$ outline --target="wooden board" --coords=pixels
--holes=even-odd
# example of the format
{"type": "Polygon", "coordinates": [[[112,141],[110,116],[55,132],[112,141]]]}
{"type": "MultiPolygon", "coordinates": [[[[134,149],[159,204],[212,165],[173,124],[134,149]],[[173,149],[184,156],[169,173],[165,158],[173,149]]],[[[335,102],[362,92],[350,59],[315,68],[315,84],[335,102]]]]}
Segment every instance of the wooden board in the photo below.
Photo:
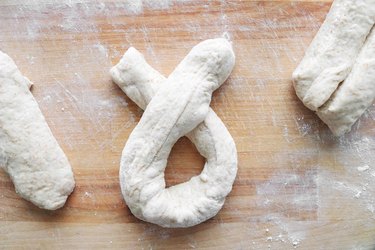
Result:
{"type": "MultiPolygon", "coordinates": [[[[375,245],[375,107],[371,107],[350,134],[338,139],[334,138],[324,124],[297,99],[291,84],[291,75],[328,12],[331,1],[250,1],[192,1],[152,1],[104,0],[96,1],[74,0],[55,1],[51,0],[36,1],[2,0],[0,4],[0,49],[11,56],[25,75],[35,83],[32,91],[55,136],[69,158],[75,174],[76,188],[65,207],[55,212],[43,211],[18,197],[7,175],[0,172],[0,249],[89,249],[96,248],[165,249],[210,248],[219,249],[372,249],[375,245]],[[237,145],[239,161],[238,175],[231,193],[219,214],[209,221],[189,229],[165,229],[138,220],[129,211],[120,194],[118,173],[121,151],[130,133],[143,114],[111,80],[108,72],[130,45],[142,51],[151,65],[167,76],[194,45],[205,39],[224,36],[232,40],[237,57],[235,69],[230,78],[213,96],[212,107],[226,124],[237,145]]],[[[188,140],[182,137],[171,152],[165,178],[168,186],[185,181],[200,172],[205,161],[188,140]]]]}

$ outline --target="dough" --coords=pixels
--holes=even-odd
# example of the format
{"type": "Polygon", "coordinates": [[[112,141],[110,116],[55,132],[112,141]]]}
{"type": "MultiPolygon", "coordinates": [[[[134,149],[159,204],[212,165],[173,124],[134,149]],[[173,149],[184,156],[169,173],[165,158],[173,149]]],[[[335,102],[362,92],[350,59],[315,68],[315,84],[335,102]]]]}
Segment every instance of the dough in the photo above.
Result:
{"type": "Polygon", "coordinates": [[[146,63],[142,55],[133,48],[129,49],[118,64],[110,70],[114,81],[127,95],[145,111],[139,123],[130,136],[126,144],[122,155],[120,171],[120,180],[122,193],[127,204],[134,215],[143,220],[157,224],[164,227],[189,227],[200,223],[216,215],[223,205],[225,198],[231,190],[237,171],[237,154],[233,139],[222,122],[209,107],[212,92],[222,84],[229,75],[234,65],[234,54],[230,44],[224,39],[211,39],[196,45],[169,77],[167,80],[146,63]],[[170,151],[176,141],[185,134],[196,146],[201,155],[205,157],[207,161],[201,174],[192,178],[186,182],[165,189],[164,171],[170,151]]]}
{"type": "MultiPolygon", "coordinates": [[[[297,95],[310,110],[317,111],[322,107],[328,102],[340,85],[349,75],[360,51],[375,22],[375,0],[335,0],[326,19],[307,51],[302,61],[293,74],[293,82],[297,95]]],[[[349,130],[338,128],[330,122],[330,128],[337,136],[349,130]]],[[[340,118],[332,117],[333,121],[340,118]]],[[[347,96],[343,98],[354,98],[347,96]]]]}
{"type": "Polygon", "coordinates": [[[336,135],[341,135],[350,131],[352,126],[373,102],[375,98],[375,28],[373,28],[353,67],[351,72],[348,77],[337,90],[326,105],[319,109],[317,113],[320,118],[325,122],[336,135]]]}
{"type": "Polygon", "coordinates": [[[9,56],[4,53],[0,52],[0,166],[8,173],[14,184],[16,192],[22,197],[39,207],[44,209],[53,210],[60,208],[64,205],[69,194],[73,191],[74,185],[73,174],[69,163],[65,155],[53,136],[38,106],[29,89],[32,84],[28,79],[21,74],[14,62],[9,56]]]}

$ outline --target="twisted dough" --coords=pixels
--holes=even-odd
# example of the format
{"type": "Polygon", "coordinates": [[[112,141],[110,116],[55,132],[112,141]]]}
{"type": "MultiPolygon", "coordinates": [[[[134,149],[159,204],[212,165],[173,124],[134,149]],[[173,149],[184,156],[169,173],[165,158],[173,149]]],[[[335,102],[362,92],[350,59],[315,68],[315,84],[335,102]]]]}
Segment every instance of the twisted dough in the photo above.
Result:
{"type": "Polygon", "coordinates": [[[110,70],[114,81],[131,99],[145,111],[139,123],[130,135],[123,151],[120,170],[120,180],[122,193],[127,204],[134,215],[143,220],[157,224],[164,227],[189,227],[200,223],[216,215],[223,205],[226,196],[231,190],[237,170],[237,154],[233,139],[222,122],[209,107],[212,92],[222,84],[229,75],[234,65],[234,54],[230,44],[224,39],[212,39],[203,42],[194,47],[168,78],[166,79],[146,63],[142,55],[133,48],[129,49],[118,64],[110,70]],[[201,155],[205,157],[207,161],[201,174],[192,178],[186,182],[165,189],[164,171],[170,151],[176,141],[185,134],[196,146],[201,155]]]}
{"type": "Polygon", "coordinates": [[[29,89],[32,84],[28,79],[21,74],[14,62],[9,56],[4,53],[0,52],[0,166],[8,173],[14,184],[17,193],[25,199],[30,201],[37,206],[44,209],[53,210],[60,208],[64,205],[68,196],[73,190],[75,184],[71,167],[65,155],[52,134],[38,106],[29,89]]]}
{"type": "Polygon", "coordinates": [[[375,25],[361,51],[357,58],[352,70],[348,76],[326,104],[317,111],[317,115],[323,120],[336,135],[341,135],[351,130],[352,125],[357,121],[369,106],[374,102],[375,96],[375,25]]]}
{"type": "Polygon", "coordinates": [[[371,104],[375,96],[373,88],[374,73],[373,43],[371,37],[375,34],[370,34],[375,22],[375,0],[335,0],[322,26],[309,47],[302,61],[293,74],[293,83],[297,95],[309,109],[315,111],[330,128],[335,135],[339,136],[349,131],[355,122],[371,104]]]}

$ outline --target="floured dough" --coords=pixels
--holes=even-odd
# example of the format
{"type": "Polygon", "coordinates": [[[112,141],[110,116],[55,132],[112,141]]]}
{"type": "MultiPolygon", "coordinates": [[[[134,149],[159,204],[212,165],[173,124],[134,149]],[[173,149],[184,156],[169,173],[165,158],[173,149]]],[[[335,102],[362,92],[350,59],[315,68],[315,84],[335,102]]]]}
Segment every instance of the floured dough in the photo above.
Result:
{"type": "Polygon", "coordinates": [[[224,39],[215,39],[205,41],[195,46],[169,77],[167,80],[146,63],[142,55],[133,48],[129,49],[118,64],[111,71],[112,78],[132,100],[145,110],[141,120],[130,136],[124,149],[121,161],[120,174],[121,189],[127,204],[134,215],[143,220],[167,227],[189,227],[202,222],[216,215],[223,205],[226,196],[231,190],[237,170],[237,157],[235,145],[231,136],[222,122],[209,107],[212,92],[222,84],[229,75],[234,65],[234,55],[230,44],[224,39]],[[176,141],[185,134],[190,139],[207,161],[201,174],[192,178],[188,181],[165,189],[164,171],[170,151],[176,141]]]}
{"type": "MultiPolygon", "coordinates": [[[[350,76],[351,80],[341,84],[351,73],[354,63],[359,64],[364,60],[370,59],[370,56],[363,52],[361,58],[357,58],[375,22],[375,0],[335,0],[325,21],[307,51],[302,61],[293,74],[293,81],[296,92],[298,96],[309,109],[317,111],[319,116],[329,125],[334,134],[340,135],[346,132],[350,131],[352,125],[360,116],[368,106],[361,108],[345,107],[351,110],[345,114],[350,115],[350,119],[341,113],[340,117],[336,116],[341,112],[336,110],[337,105],[344,105],[345,102],[350,103],[356,102],[360,104],[359,96],[347,95],[348,91],[342,91],[341,97],[346,100],[336,101],[332,100],[338,96],[334,93],[345,85],[352,84],[351,89],[368,84],[368,79],[358,85],[353,81],[360,81],[364,78],[350,76]],[[327,117],[327,110],[330,110],[330,118],[327,117]],[[356,115],[348,114],[355,111],[356,115]],[[329,107],[332,104],[336,105],[336,107],[329,107]],[[346,124],[344,129],[342,123],[346,124]],[[321,112],[320,109],[326,110],[321,112]],[[338,121],[342,119],[346,121],[338,121]]],[[[357,67],[357,71],[365,70],[368,73],[372,72],[362,67],[357,67]]],[[[356,75],[361,74],[358,71],[356,75]]]]}
{"type": "Polygon", "coordinates": [[[0,52],[0,166],[8,173],[14,184],[17,193],[25,199],[44,209],[53,210],[60,208],[64,205],[68,196],[72,191],[75,185],[72,172],[71,167],[65,155],[53,136],[38,106],[29,89],[31,86],[31,82],[21,74],[14,62],[9,56],[4,53],[0,52]]]}
{"type": "Polygon", "coordinates": [[[325,122],[336,135],[340,135],[350,131],[352,126],[373,102],[375,98],[375,28],[373,28],[353,67],[351,72],[347,78],[337,90],[330,99],[317,113],[320,118],[325,122]]]}

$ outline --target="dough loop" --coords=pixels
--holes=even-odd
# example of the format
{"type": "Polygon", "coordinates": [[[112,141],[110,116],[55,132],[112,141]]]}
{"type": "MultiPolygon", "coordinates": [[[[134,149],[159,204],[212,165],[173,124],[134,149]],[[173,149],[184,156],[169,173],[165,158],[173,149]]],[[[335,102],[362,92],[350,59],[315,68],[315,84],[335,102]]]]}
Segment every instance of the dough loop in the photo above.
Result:
{"type": "Polygon", "coordinates": [[[231,190],[237,171],[237,154],[234,141],[223,123],[209,106],[212,92],[216,89],[227,79],[234,65],[235,57],[230,43],[224,39],[213,39],[202,42],[193,48],[190,52],[167,79],[147,64],[142,55],[135,48],[130,48],[124,55],[119,63],[111,69],[111,74],[114,81],[135,103],[145,111],[139,123],[130,135],[123,151],[120,169],[120,180],[122,193],[127,204],[134,215],[140,219],[166,227],[189,227],[200,223],[216,215],[223,205],[225,198],[231,190]],[[203,170],[200,175],[193,177],[188,181],[165,189],[164,171],[170,151],[176,141],[185,134],[194,143],[201,155],[207,159],[203,170]]]}

